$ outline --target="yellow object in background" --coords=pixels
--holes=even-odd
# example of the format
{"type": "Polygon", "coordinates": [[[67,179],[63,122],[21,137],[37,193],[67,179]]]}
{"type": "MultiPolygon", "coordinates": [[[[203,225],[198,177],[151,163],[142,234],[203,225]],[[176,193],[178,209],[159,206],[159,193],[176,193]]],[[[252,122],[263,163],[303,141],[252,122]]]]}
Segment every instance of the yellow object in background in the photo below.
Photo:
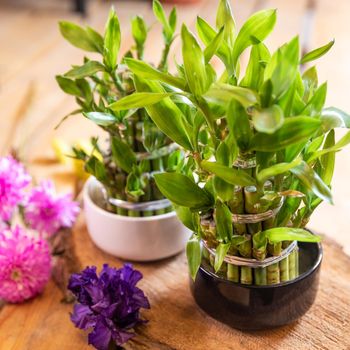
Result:
{"type": "Polygon", "coordinates": [[[100,152],[93,148],[92,144],[86,140],[79,140],[75,142],[72,146],[65,141],[63,139],[55,138],[52,142],[52,147],[59,162],[62,164],[69,166],[71,170],[75,173],[77,177],[85,181],[90,175],[85,171],[84,166],[84,162],[85,161],[73,158],[74,154],[71,147],[77,148],[75,149],[80,150],[89,155],[93,155],[101,161],[103,161],[103,158],[100,152]]]}

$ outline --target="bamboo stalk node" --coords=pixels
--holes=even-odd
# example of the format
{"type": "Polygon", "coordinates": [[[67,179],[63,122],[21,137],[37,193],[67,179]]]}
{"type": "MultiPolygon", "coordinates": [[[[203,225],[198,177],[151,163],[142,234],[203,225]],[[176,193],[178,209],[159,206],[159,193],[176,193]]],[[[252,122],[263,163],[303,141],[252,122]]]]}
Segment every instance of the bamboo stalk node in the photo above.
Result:
{"type": "MultiPolygon", "coordinates": [[[[232,213],[232,223],[237,224],[251,224],[263,222],[272,218],[274,218],[282,207],[284,202],[284,197],[281,197],[280,202],[276,208],[267,210],[267,211],[261,213],[249,214],[238,214],[232,213]]],[[[213,218],[212,213],[207,213],[201,216],[201,225],[204,226],[215,225],[215,221],[213,218]]]]}
{"type": "Polygon", "coordinates": [[[256,168],[257,163],[256,162],[256,157],[253,157],[248,159],[244,159],[238,156],[233,165],[236,167],[243,169],[249,169],[256,168]]]}
{"type": "MultiPolygon", "coordinates": [[[[224,262],[238,266],[242,266],[254,268],[263,268],[277,263],[284,259],[292,253],[297,247],[297,241],[293,241],[290,245],[283,250],[280,255],[276,256],[272,256],[264,259],[265,260],[259,260],[252,258],[245,258],[231,255],[227,254],[224,259],[224,262]]],[[[216,253],[216,249],[209,247],[206,241],[202,239],[203,246],[211,255],[215,257],[216,253]]]]}

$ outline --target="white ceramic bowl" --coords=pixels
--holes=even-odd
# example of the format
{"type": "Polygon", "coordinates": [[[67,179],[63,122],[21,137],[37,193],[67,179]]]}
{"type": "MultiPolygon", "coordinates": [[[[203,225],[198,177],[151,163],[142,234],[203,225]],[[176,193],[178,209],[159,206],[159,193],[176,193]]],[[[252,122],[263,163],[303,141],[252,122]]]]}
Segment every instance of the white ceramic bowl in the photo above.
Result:
{"type": "Polygon", "coordinates": [[[154,261],[172,256],[182,251],[185,247],[187,241],[191,233],[178,219],[175,212],[167,213],[162,215],[147,217],[128,217],[115,214],[106,211],[95,204],[101,196],[101,184],[91,176],[85,185],[83,195],[85,216],[88,230],[92,240],[99,248],[108,253],[125,260],[138,261],[154,261]]]}

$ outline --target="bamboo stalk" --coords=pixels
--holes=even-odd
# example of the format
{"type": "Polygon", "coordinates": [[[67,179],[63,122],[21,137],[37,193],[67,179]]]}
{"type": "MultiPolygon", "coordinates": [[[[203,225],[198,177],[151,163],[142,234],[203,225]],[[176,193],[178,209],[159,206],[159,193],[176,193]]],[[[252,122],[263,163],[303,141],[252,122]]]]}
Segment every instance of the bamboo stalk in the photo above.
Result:
{"type": "MultiPolygon", "coordinates": [[[[242,187],[236,186],[234,190],[233,196],[231,200],[228,203],[230,210],[233,214],[243,214],[244,212],[244,199],[242,187]]],[[[246,225],[244,224],[237,223],[233,223],[233,226],[235,234],[241,235],[246,234],[246,225]]]]}
{"type": "MultiPolygon", "coordinates": [[[[261,193],[257,189],[255,186],[248,186],[244,188],[244,202],[245,212],[248,214],[258,214],[263,210],[259,202],[261,197],[261,193]]],[[[260,283],[260,285],[266,281],[266,271],[263,267],[262,269],[254,269],[255,283],[260,283]]],[[[256,223],[252,223],[246,225],[248,233],[253,237],[256,234],[262,230],[262,225],[260,221],[256,223]]],[[[252,255],[259,260],[263,260],[266,256],[267,252],[265,251],[257,250],[253,248],[252,255]]]]}
{"type": "Polygon", "coordinates": [[[255,268],[254,271],[254,279],[255,285],[267,285],[267,269],[265,268],[255,268]]]}
{"type": "Polygon", "coordinates": [[[281,282],[289,281],[290,277],[289,272],[289,257],[288,255],[285,259],[281,260],[279,264],[280,272],[280,278],[281,282]]]}
{"type": "Polygon", "coordinates": [[[234,282],[239,282],[239,267],[235,265],[227,263],[227,279],[234,282]]]}
{"type": "Polygon", "coordinates": [[[227,277],[228,272],[226,271],[228,271],[228,267],[226,262],[223,262],[218,272],[217,271],[217,275],[223,278],[227,277]]]}
{"type": "MultiPolygon", "coordinates": [[[[142,215],[141,216],[141,211],[137,210],[133,210],[129,209],[128,212],[128,216],[131,217],[141,217],[142,215]]],[[[130,196],[127,196],[127,200],[130,202],[135,202],[133,203],[138,202],[134,200],[136,199],[130,196]]]]}
{"type": "MultiPolygon", "coordinates": [[[[143,189],[144,193],[144,194],[141,198],[142,203],[143,202],[147,202],[151,201],[152,196],[152,192],[150,182],[150,177],[149,173],[147,174],[145,174],[143,180],[145,183],[145,188],[143,189]]],[[[145,210],[141,212],[143,217],[147,217],[155,215],[153,210],[145,210]]]]}
{"type": "MultiPolygon", "coordinates": [[[[115,176],[116,188],[116,192],[115,197],[118,199],[125,200],[126,198],[125,194],[126,176],[124,173],[117,173],[115,176]]],[[[128,216],[128,210],[117,206],[116,209],[117,214],[124,216],[128,216]]]]}
{"type": "Polygon", "coordinates": [[[251,285],[253,282],[253,275],[252,268],[243,266],[241,268],[241,272],[240,281],[242,284],[251,285]]]}
{"type": "Polygon", "coordinates": [[[143,144],[143,122],[139,121],[135,123],[135,141],[137,146],[136,147],[138,152],[145,152],[146,150],[143,144]]]}
{"type": "MultiPolygon", "coordinates": [[[[163,166],[162,158],[156,158],[151,160],[151,170],[154,172],[164,171],[163,166]]],[[[159,200],[164,198],[163,194],[160,191],[156,185],[153,178],[152,186],[153,200],[159,200]]],[[[164,207],[163,209],[161,209],[155,210],[154,214],[156,215],[160,215],[166,213],[166,211],[164,207]]]]}
{"type": "Polygon", "coordinates": [[[275,264],[270,265],[266,268],[267,270],[267,284],[270,285],[280,283],[280,273],[279,264],[277,263],[273,263],[275,264]]]}
{"type": "Polygon", "coordinates": [[[294,249],[290,254],[289,257],[289,276],[290,280],[292,280],[296,278],[296,253],[294,249]]]}

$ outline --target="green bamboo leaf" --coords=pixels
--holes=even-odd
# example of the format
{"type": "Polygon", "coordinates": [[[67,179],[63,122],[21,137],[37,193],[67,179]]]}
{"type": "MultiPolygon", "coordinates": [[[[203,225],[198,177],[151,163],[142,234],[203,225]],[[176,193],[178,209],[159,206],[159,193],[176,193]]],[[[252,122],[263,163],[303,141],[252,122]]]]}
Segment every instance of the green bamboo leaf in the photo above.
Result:
{"type": "Polygon", "coordinates": [[[121,168],[128,173],[132,172],[133,167],[137,164],[137,162],[135,154],[132,150],[130,146],[123,141],[117,137],[113,137],[112,140],[112,156],[115,163],[121,168]]]}
{"type": "Polygon", "coordinates": [[[285,152],[285,159],[283,159],[287,162],[290,162],[294,160],[295,158],[299,156],[306,146],[308,142],[308,140],[305,140],[299,143],[295,144],[294,144],[290,146],[286,147],[285,152]]]}
{"type": "Polygon", "coordinates": [[[215,213],[214,218],[215,220],[218,239],[221,242],[226,242],[230,241],[233,234],[232,214],[226,204],[217,199],[216,204],[215,213]]]}
{"type": "Polygon", "coordinates": [[[177,173],[162,173],[160,174],[155,174],[154,177],[157,185],[160,190],[169,200],[178,205],[183,206],[194,209],[199,209],[204,208],[211,207],[213,203],[213,200],[210,194],[205,190],[201,188],[185,175],[177,173]]]}
{"type": "MultiPolygon", "coordinates": [[[[213,181],[213,185],[216,195],[224,201],[228,201],[232,198],[232,194],[234,191],[234,185],[228,183],[219,177],[214,175],[213,181]]],[[[230,166],[233,162],[232,147],[228,146],[227,142],[221,142],[218,147],[216,151],[216,159],[218,163],[226,166],[230,166]]]]}
{"type": "Polygon", "coordinates": [[[234,185],[243,186],[255,185],[256,181],[248,174],[246,172],[222,165],[216,162],[202,161],[200,166],[205,170],[214,174],[221,178],[227,182],[234,185]]]}
{"type": "Polygon", "coordinates": [[[54,129],[57,130],[63,123],[64,122],[71,116],[79,114],[83,112],[83,110],[81,109],[77,109],[67,114],[63,117],[62,118],[59,122],[55,127],[54,129]]]}
{"type": "MultiPolygon", "coordinates": [[[[321,165],[322,167],[319,175],[326,185],[330,186],[333,177],[335,162],[335,152],[330,152],[320,157],[322,158],[320,158],[321,165]]],[[[335,146],[335,134],[334,130],[331,130],[328,134],[325,141],[323,149],[329,149],[335,146]]]]}
{"type": "Polygon", "coordinates": [[[309,143],[307,145],[305,148],[305,152],[306,154],[315,152],[316,151],[322,146],[325,136],[326,135],[321,135],[315,138],[309,143]]]}
{"type": "Polygon", "coordinates": [[[210,88],[204,95],[204,98],[209,102],[216,103],[223,106],[227,107],[232,100],[233,99],[239,102],[243,107],[248,108],[255,105],[259,103],[259,98],[257,94],[253,91],[249,89],[241,87],[236,86],[232,86],[228,84],[218,83],[214,83],[210,88]]]}
{"type": "Polygon", "coordinates": [[[258,41],[263,41],[269,34],[273,30],[276,20],[276,10],[272,9],[257,12],[250,17],[244,24],[240,30],[237,36],[233,49],[233,61],[235,66],[239,57],[244,50],[249,46],[254,44],[258,41]]]}
{"type": "Polygon", "coordinates": [[[98,42],[91,41],[91,33],[90,35],[81,27],[73,23],[65,21],[59,21],[59,28],[62,36],[74,46],[89,52],[99,52],[98,44],[98,42]]]}
{"type": "Polygon", "coordinates": [[[260,171],[256,176],[257,181],[261,184],[263,184],[269,179],[275,176],[283,174],[289,171],[293,168],[301,164],[302,159],[297,159],[290,163],[279,163],[272,166],[268,168],[266,168],[260,171]]]}
{"type": "Polygon", "coordinates": [[[140,196],[144,195],[144,191],[143,190],[141,181],[140,176],[139,176],[133,172],[132,172],[128,175],[127,179],[126,188],[127,195],[128,194],[135,198],[139,198],[140,196]]]}
{"type": "Polygon", "coordinates": [[[189,270],[191,276],[194,281],[195,279],[198,271],[201,264],[201,247],[199,239],[196,235],[192,235],[192,236],[188,242],[186,248],[186,252],[189,270]]]}
{"type": "Polygon", "coordinates": [[[340,150],[349,144],[350,144],[350,131],[349,131],[332,147],[321,150],[314,152],[307,158],[307,162],[310,164],[311,163],[316,159],[317,159],[326,154],[332,152],[336,152],[340,150]]]}
{"type": "Polygon", "coordinates": [[[193,35],[192,35],[184,24],[181,31],[182,43],[182,51],[184,67],[185,72],[186,76],[187,82],[192,93],[197,96],[201,96],[207,89],[208,83],[205,62],[204,55],[197,41],[193,35]]]}
{"type": "Polygon", "coordinates": [[[339,109],[334,107],[330,107],[322,110],[321,115],[322,129],[324,133],[325,133],[330,130],[336,128],[350,128],[350,115],[339,109]]]}
{"type": "Polygon", "coordinates": [[[305,186],[308,190],[312,191],[315,195],[321,199],[333,204],[332,194],[329,188],[311,167],[309,167],[307,163],[303,161],[300,165],[289,170],[294,174],[299,178],[299,179],[305,186]]]}
{"type": "Polygon", "coordinates": [[[288,43],[279,48],[271,58],[265,69],[265,75],[264,77],[265,81],[271,80],[273,88],[273,92],[276,97],[280,96],[289,89],[289,88],[293,83],[297,75],[299,62],[299,39],[300,38],[296,37],[288,43]]]}
{"type": "Polygon", "coordinates": [[[303,111],[301,112],[303,115],[318,116],[321,112],[326,100],[327,90],[327,83],[324,83],[317,89],[312,97],[305,107],[303,111]]]}
{"type": "Polygon", "coordinates": [[[220,1],[217,12],[216,21],[216,26],[218,29],[224,27],[224,34],[225,40],[227,43],[229,47],[233,47],[234,42],[235,38],[235,31],[236,25],[233,16],[230,4],[231,3],[227,0],[220,0],[220,1]]]}
{"type": "Polygon", "coordinates": [[[218,272],[220,269],[223,263],[231,244],[229,243],[221,243],[216,247],[216,251],[214,263],[214,268],[215,272],[218,272]]]}
{"type": "Polygon", "coordinates": [[[304,101],[308,101],[313,94],[318,85],[318,79],[317,70],[315,66],[313,66],[304,72],[302,76],[302,79],[304,87],[304,92],[303,97],[302,95],[304,101]]]}
{"type": "Polygon", "coordinates": [[[232,100],[227,111],[226,118],[229,130],[233,134],[235,142],[236,142],[240,149],[244,151],[248,149],[251,139],[253,135],[250,124],[249,118],[245,110],[236,100],[232,100]]]}
{"type": "MultiPolygon", "coordinates": [[[[205,46],[209,46],[214,40],[217,35],[217,34],[216,30],[211,27],[205,20],[200,17],[197,17],[196,27],[197,29],[198,34],[200,38],[205,45],[205,46]]],[[[231,55],[230,50],[226,42],[223,41],[217,50],[217,55],[225,64],[225,65],[229,67],[230,57],[231,55]]]]}
{"type": "Polygon", "coordinates": [[[230,149],[227,144],[228,143],[222,142],[221,142],[217,148],[216,153],[216,159],[218,163],[224,165],[228,166],[232,164],[231,153],[230,149]]]}
{"type": "Polygon", "coordinates": [[[83,113],[85,117],[86,117],[92,121],[96,124],[100,126],[109,126],[117,123],[118,121],[116,117],[112,115],[107,113],[97,112],[86,112],[88,113],[83,113]]]}
{"type": "Polygon", "coordinates": [[[303,116],[299,116],[286,119],[282,127],[277,130],[274,134],[256,133],[252,139],[250,146],[250,149],[253,150],[265,152],[274,152],[285,149],[288,146],[301,143],[301,142],[306,141],[312,137],[314,133],[318,130],[321,124],[319,120],[308,117],[303,116]]]}
{"type": "Polygon", "coordinates": [[[121,39],[121,35],[119,21],[117,16],[113,8],[110,12],[108,21],[106,27],[104,38],[104,63],[110,70],[114,70],[117,64],[117,58],[120,46],[121,39]]]}
{"type": "Polygon", "coordinates": [[[323,56],[324,55],[331,49],[335,42],[334,38],[332,41],[331,41],[327,44],[308,53],[303,56],[300,62],[302,64],[315,60],[323,56]]]}
{"type": "Polygon", "coordinates": [[[161,82],[171,85],[182,90],[186,90],[186,83],[184,79],[177,77],[175,77],[167,73],[163,73],[150,65],[142,61],[130,58],[126,58],[125,61],[131,71],[138,76],[143,79],[155,80],[161,82]]]}
{"type": "Polygon", "coordinates": [[[281,227],[276,227],[278,228],[273,228],[262,232],[268,239],[271,244],[286,241],[292,241],[309,242],[316,243],[321,241],[320,237],[313,234],[306,230],[297,228],[281,227]]]}
{"type": "Polygon", "coordinates": [[[271,107],[259,110],[255,108],[252,113],[252,121],[254,126],[257,131],[269,134],[272,134],[282,127],[284,121],[284,117],[283,110],[278,105],[274,105],[271,107]]]}
{"type": "Polygon", "coordinates": [[[168,21],[165,13],[163,8],[161,4],[158,0],[153,0],[153,12],[156,17],[158,20],[163,26],[164,34],[165,38],[169,41],[169,39],[170,41],[174,31],[172,29],[168,21]]]}
{"type": "Polygon", "coordinates": [[[141,16],[136,16],[131,19],[132,28],[132,34],[134,39],[137,46],[141,46],[142,47],[145,43],[147,36],[148,31],[147,26],[144,20],[141,16]]]}
{"type": "Polygon", "coordinates": [[[87,28],[86,26],[86,33],[91,43],[93,43],[96,48],[96,51],[102,54],[103,54],[104,48],[104,40],[100,33],[97,32],[92,28],[88,26],[87,28]]]}
{"type": "Polygon", "coordinates": [[[259,91],[264,79],[264,72],[266,64],[271,60],[271,56],[267,48],[263,43],[258,43],[260,44],[253,45],[251,50],[249,62],[245,73],[245,77],[241,80],[240,86],[250,88],[253,90],[259,91]]]}
{"type": "Polygon", "coordinates": [[[115,111],[127,110],[135,108],[139,108],[149,106],[159,102],[168,97],[172,95],[171,93],[163,93],[141,92],[136,92],[121,99],[115,102],[108,106],[111,109],[115,111]]]}
{"type": "Polygon", "coordinates": [[[85,163],[85,168],[86,172],[94,176],[98,180],[102,182],[104,182],[105,181],[107,177],[107,173],[104,165],[99,159],[94,156],[91,156],[85,163]]]}
{"type": "Polygon", "coordinates": [[[210,43],[205,49],[204,52],[205,62],[208,63],[211,59],[217,52],[219,48],[222,44],[224,36],[224,27],[222,27],[211,42],[210,43]]]}
{"type": "Polygon", "coordinates": [[[83,66],[75,67],[69,71],[65,74],[65,77],[73,79],[82,79],[82,78],[90,76],[100,71],[104,71],[106,69],[105,68],[100,62],[96,61],[87,61],[83,66]]]}
{"type": "Polygon", "coordinates": [[[171,11],[169,15],[168,21],[171,29],[172,29],[173,34],[174,33],[176,29],[177,19],[177,11],[175,6],[171,11]]]}
{"type": "Polygon", "coordinates": [[[214,176],[213,181],[213,185],[215,192],[218,197],[224,201],[228,201],[232,198],[232,194],[234,190],[234,185],[230,184],[219,177],[218,176],[214,176]]]}
{"type": "Polygon", "coordinates": [[[197,231],[193,222],[193,214],[190,208],[182,206],[175,205],[175,209],[177,216],[183,224],[193,232],[197,231]]]}
{"type": "MultiPolygon", "coordinates": [[[[190,137],[192,130],[185,117],[177,105],[168,97],[153,105],[147,106],[146,107],[147,112],[153,121],[161,131],[175,142],[188,150],[193,150],[190,137]]],[[[161,93],[165,93],[165,91],[159,82],[153,81],[149,81],[141,79],[135,76],[134,81],[137,91],[144,92],[161,93]]]]}
{"type": "Polygon", "coordinates": [[[82,92],[75,81],[62,76],[56,76],[56,80],[60,88],[66,93],[74,96],[81,97],[83,96],[82,92]]]}

